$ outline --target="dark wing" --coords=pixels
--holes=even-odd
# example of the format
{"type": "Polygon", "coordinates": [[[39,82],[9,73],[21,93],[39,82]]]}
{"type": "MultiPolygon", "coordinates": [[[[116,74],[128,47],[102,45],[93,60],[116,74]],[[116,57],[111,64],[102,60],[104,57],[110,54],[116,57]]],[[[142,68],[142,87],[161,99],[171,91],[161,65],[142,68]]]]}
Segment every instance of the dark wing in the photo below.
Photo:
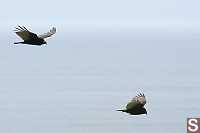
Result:
{"type": "Polygon", "coordinates": [[[143,107],[146,103],[146,100],[145,95],[140,93],[140,94],[136,96],[127,104],[126,108],[127,110],[131,110],[139,107],[143,107]]]}
{"type": "Polygon", "coordinates": [[[54,27],[48,32],[37,36],[40,38],[44,39],[51,36],[56,33],[56,28],[54,27]]]}
{"type": "Polygon", "coordinates": [[[33,40],[38,39],[37,35],[36,34],[31,32],[28,30],[23,26],[18,26],[17,28],[16,26],[15,32],[19,37],[25,41],[28,40],[33,40]]]}

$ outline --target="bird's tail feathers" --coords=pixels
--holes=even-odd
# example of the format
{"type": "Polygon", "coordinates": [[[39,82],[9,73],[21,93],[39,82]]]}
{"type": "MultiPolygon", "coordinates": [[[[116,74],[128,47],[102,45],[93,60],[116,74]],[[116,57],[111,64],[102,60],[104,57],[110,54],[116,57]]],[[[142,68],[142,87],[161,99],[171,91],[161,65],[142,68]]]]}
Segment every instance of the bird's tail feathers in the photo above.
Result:
{"type": "Polygon", "coordinates": [[[14,44],[19,44],[23,42],[21,42],[14,42],[14,44]]]}
{"type": "Polygon", "coordinates": [[[121,109],[119,110],[115,110],[118,111],[126,112],[126,110],[121,109]]]}

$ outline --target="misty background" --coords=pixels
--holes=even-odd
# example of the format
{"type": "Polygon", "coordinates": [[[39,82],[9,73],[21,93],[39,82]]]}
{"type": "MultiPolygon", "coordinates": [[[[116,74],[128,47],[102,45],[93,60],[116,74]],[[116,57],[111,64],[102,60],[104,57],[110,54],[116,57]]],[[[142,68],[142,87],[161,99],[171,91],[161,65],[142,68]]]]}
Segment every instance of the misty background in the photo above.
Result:
{"type": "Polygon", "coordinates": [[[186,132],[186,117],[199,117],[199,92],[200,67],[199,58],[200,25],[199,6],[200,2],[196,0],[191,1],[185,0],[170,0],[166,1],[152,0],[130,1],[108,0],[94,1],[90,0],[80,1],[82,0],[66,1],[62,0],[50,1],[45,0],[41,1],[37,0],[31,1],[20,0],[16,1],[7,0],[1,2],[0,15],[1,20],[0,24],[0,39],[1,43],[0,62],[0,131],[7,133],[42,133],[46,132],[51,133],[62,133],[66,132],[83,133],[97,132],[120,133],[124,132],[128,133],[137,132],[144,133],[148,132],[179,133],[186,132]],[[16,25],[23,25],[31,31],[40,34],[48,31],[54,25],[57,29],[57,33],[47,40],[48,44],[41,47],[24,45],[13,45],[13,42],[21,40],[13,31],[16,25]],[[149,115],[132,116],[114,110],[124,108],[127,102],[139,92],[143,92],[147,98],[147,102],[146,107],[149,115]]]}

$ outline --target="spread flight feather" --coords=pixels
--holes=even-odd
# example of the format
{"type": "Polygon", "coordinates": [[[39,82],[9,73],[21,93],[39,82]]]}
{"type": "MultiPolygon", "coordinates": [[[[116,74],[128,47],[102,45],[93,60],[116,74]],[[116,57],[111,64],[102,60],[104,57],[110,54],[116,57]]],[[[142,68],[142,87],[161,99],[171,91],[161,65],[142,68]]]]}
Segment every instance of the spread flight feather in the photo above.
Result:
{"type": "Polygon", "coordinates": [[[49,32],[39,35],[38,36],[38,37],[43,39],[51,36],[56,33],[56,28],[54,26],[49,32]]]}

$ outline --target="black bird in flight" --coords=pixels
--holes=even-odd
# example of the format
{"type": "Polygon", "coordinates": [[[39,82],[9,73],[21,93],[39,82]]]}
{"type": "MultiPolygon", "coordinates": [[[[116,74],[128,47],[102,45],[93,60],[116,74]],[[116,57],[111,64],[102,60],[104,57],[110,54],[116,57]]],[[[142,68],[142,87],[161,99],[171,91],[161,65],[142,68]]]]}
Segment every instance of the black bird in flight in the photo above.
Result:
{"type": "Polygon", "coordinates": [[[140,94],[136,96],[126,105],[126,109],[120,110],[116,110],[119,111],[120,111],[128,113],[131,115],[134,115],[147,114],[147,112],[145,108],[144,107],[145,103],[146,105],[146,100],[145,95],[140,93],[140,94]]]}
{"type": "Polygon", "coordinates": [[[28,30],[23,26],[18,26],[18,28],[17,26],[15,30],[14,30],[17,35],[22,39],[25,41],[21,42],[14,42],[14,44],[22,44],[35,45],[40,46],[44,44],[48,44],[47,43],[44,39],[51,36],[56,33],[56,29],[54,26],[49,32],[39,35],[36,34],[31,32],[28,30]]]}

